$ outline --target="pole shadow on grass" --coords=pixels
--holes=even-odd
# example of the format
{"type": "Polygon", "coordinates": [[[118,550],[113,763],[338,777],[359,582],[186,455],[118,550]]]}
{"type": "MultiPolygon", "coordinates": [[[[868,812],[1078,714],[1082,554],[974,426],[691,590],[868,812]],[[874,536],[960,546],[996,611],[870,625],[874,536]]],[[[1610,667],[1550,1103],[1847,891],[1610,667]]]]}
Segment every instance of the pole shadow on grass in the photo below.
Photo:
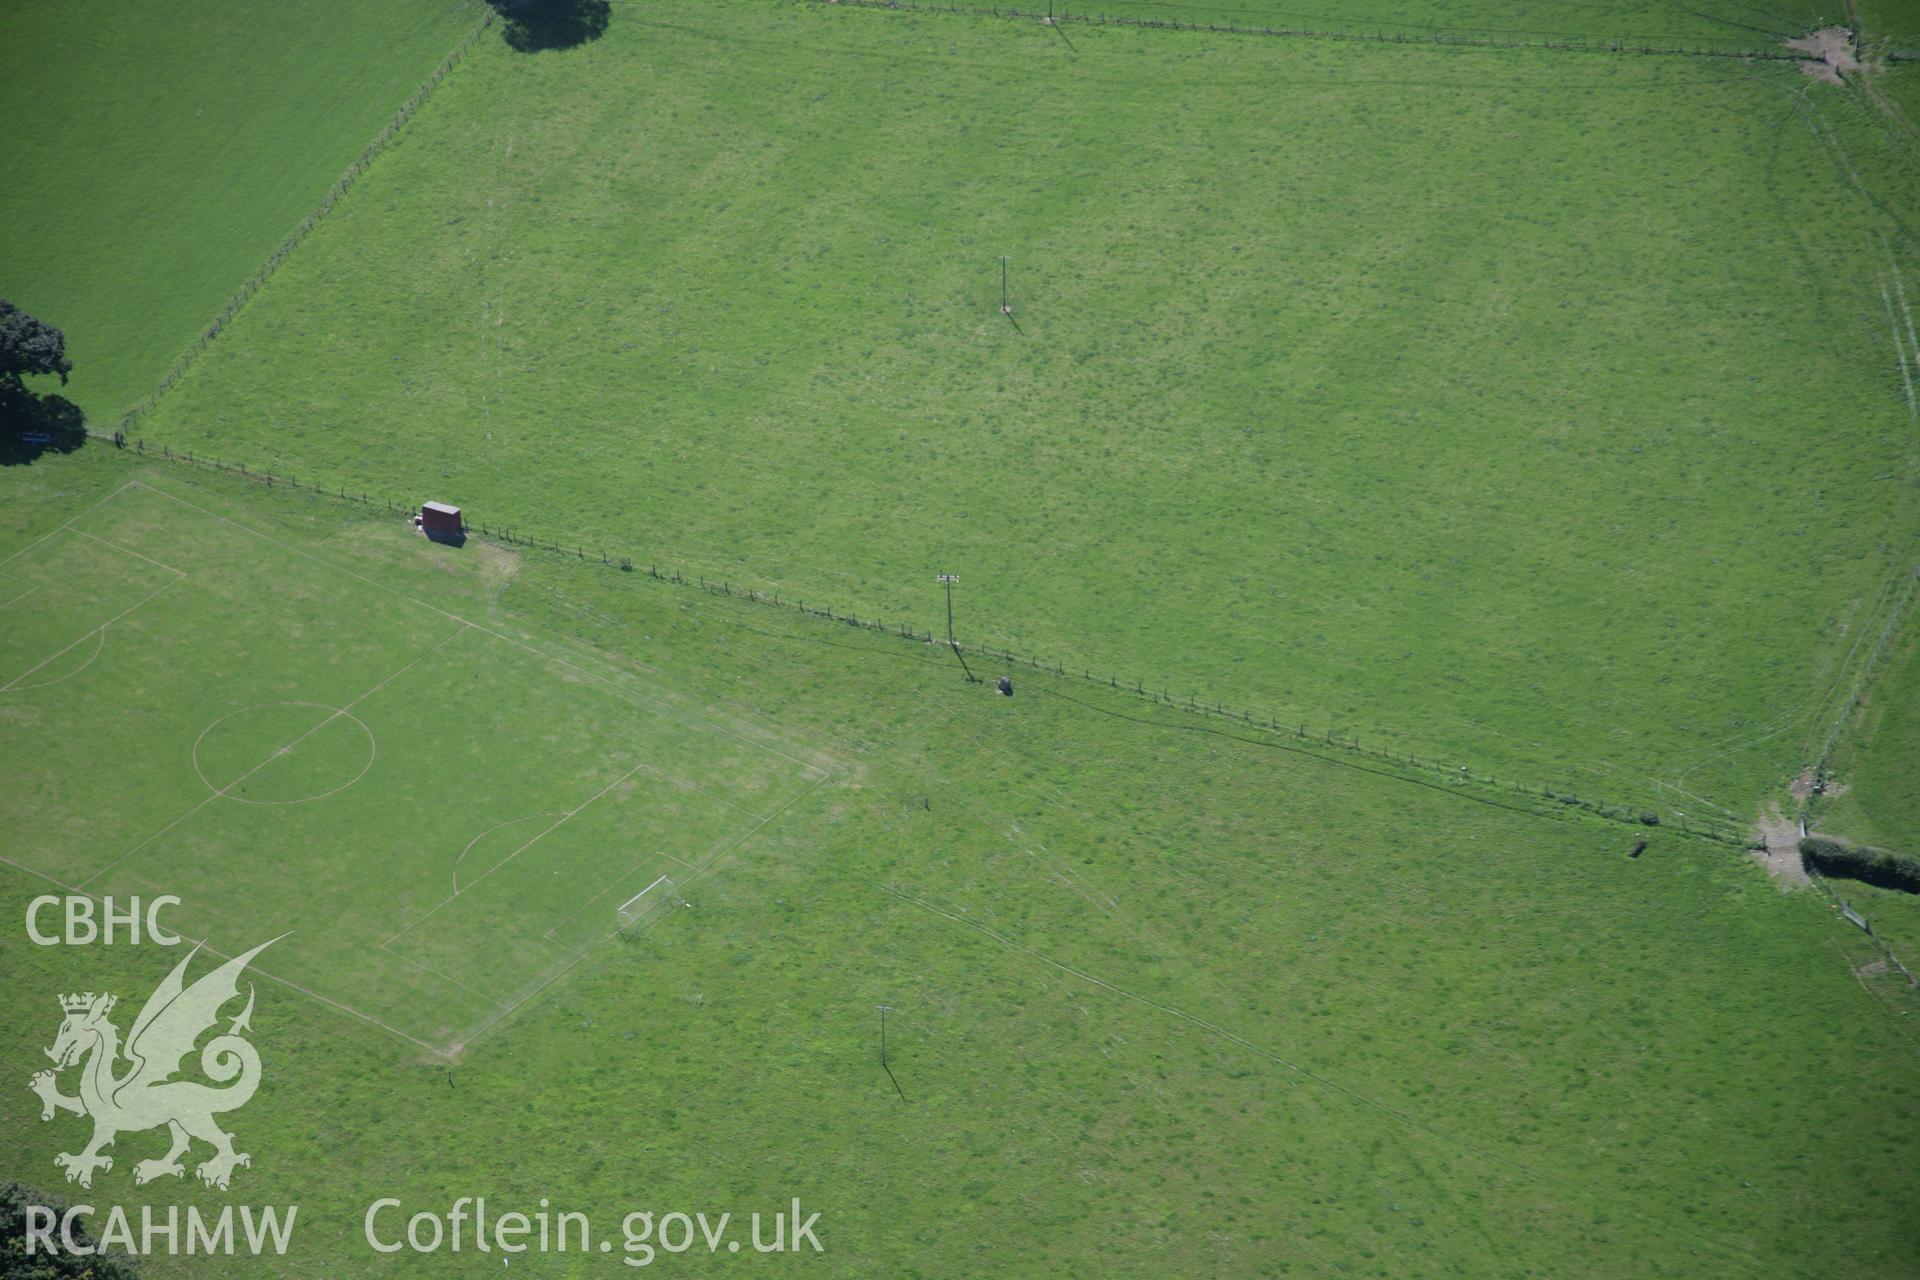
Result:
{"type": "Polygon", "coordinates": [[[69,454],[83,446],[86,439],[84,414],[77,405],[57,394],[40,395],[25,390],[0,387],[0,466],[28,465],[47,453],[69,454]]]}
{"type": "Polygon", "coordinates": [[[511,49],[524,53],[571,48],[598,38],[604,33],[610,20],[611,8],[609,0],[488,0],[503,19],[503,38],[511,49]]]}

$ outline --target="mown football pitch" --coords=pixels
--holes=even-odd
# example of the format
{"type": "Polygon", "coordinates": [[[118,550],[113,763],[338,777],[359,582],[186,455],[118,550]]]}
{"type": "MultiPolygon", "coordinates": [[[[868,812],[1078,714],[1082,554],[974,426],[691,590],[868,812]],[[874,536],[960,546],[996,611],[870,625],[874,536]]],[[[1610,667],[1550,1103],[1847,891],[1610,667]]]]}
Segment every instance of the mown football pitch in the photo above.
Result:
{"type": "Polygon", "coordinates": [[[0,634],[0,711],[7,729],[18,840],[6,859],[57,883],[101,897],[181,895],[183,931],[229,954],[285,932],[262,971],[437,1052],[451,1053],[556,978],[614,930],[616,906],[664,875],[687,887],[717,872],[731,846],[831,777],[835,767],[750,727],[711,720],[549,639],[536,642],[408,596],[135,480],[5,561],[8,624],[0,634]]]}

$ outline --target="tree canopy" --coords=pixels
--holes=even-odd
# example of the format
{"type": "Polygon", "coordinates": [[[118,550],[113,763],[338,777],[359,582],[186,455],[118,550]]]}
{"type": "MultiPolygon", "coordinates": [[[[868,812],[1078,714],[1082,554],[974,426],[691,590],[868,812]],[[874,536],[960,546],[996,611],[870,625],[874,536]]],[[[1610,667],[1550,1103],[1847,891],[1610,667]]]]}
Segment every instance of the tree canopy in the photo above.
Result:
{"type": "Polygon", "coordinates": [[[0,388],[19,390],[23,385],[22,378],[27,375],[56,374],[66,384],[73,365],[65,353],[64,336],[61,331],[35,318],[4,299],[0,299],[0,388]]]}
{"type": "Polygon", "coordinates": [[[503,38],[510,47],[523,53],[570,48],[599,38],[606,31],[611,15],[610,0],[489,0],[503,18],[503,38]]]}

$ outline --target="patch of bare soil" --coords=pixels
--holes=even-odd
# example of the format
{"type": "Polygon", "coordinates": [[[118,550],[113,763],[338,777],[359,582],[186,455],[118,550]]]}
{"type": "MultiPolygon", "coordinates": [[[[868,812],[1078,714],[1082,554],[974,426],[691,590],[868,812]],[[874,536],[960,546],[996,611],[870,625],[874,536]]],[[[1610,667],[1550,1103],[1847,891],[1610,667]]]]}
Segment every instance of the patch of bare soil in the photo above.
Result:
{"type": "Polygon", "coordinates": [[[1887,972],[1888,966],[1886,959],[1876,959],[1855,969],[1856,976],[1869,977],[1887,972]]]}
{"type": "Polygon", "coordinates": [[[1797,823],[1781,814],[1778,803],[1769,805],[1769,812],[1755,824],[1755,836],[1764,844],[1764,848],[1755,850],[1754,855],[1783,891],[1812,885],[1804,868],[1798,848],[1800,835],[1797,823]]]}
{"type": "Polygon", "coordinates": [[[1850,784],[1838,781],[1831,776],[1821,778],[1810,765],[1800,773],[1789,786],[1789,793],[1795,801],[1803,804],[1814,795],[1837,797],[1849,791],[1850,784]]]}
{"type": "Polygon", "coordinates": [[[1844,74],[1861,70],[1854,33],[1846,27],[1830,26],[1815,31],[1801,38],[1784,42],[1786,48],[1810,55],[1809,59],[1801,63],[1802,72],[1829,83],[1842,84],[1844,74]]]}

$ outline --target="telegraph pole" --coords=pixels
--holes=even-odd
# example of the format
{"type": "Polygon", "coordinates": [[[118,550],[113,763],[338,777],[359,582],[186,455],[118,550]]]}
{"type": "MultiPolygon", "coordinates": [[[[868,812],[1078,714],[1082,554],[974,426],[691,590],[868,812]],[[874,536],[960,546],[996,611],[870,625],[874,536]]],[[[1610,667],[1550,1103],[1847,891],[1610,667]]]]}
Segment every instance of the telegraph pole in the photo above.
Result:
{"type": "Polygon", "coordinates": [[[1002,299],[1001,312],[1006,315],[1011,316],[1011,310],[1008,291],[1008,270],[1009,256],[1002,255],[998,258],[1002,267],[1002,299]]]}
{"type": "Polygon", "coordinates": [[[949,646],[962,666],[968,683],[979,683],[978,678],[974,676],[956,640],[954,630],[952,596],[954,586],[959,580],[957,575],[942,573],[937,575],[937,581],[943,585],[946,592],[947,614],[947,629],[949,646]]]}
{"type": "Polygon", "coordinates": [[[955,639],[953,619],[953,587],[958,581],[957,575],[942,573],[937,576],[937,581],[944,585],[946,594],[947,629],[950,646],[955,643],[955,639]]]}
{"type": "Polygon", "coordinates": [[[881,1046],[881,1062],[884,1070],[893,1084],[902,1102],[906,1102],[904,1092],[891,1071],[888,1060],[886,1034],[886,1014],[890,1011],[891,1006],[883,1004],[878,1007],[880,1014],[881,1046]]]}

